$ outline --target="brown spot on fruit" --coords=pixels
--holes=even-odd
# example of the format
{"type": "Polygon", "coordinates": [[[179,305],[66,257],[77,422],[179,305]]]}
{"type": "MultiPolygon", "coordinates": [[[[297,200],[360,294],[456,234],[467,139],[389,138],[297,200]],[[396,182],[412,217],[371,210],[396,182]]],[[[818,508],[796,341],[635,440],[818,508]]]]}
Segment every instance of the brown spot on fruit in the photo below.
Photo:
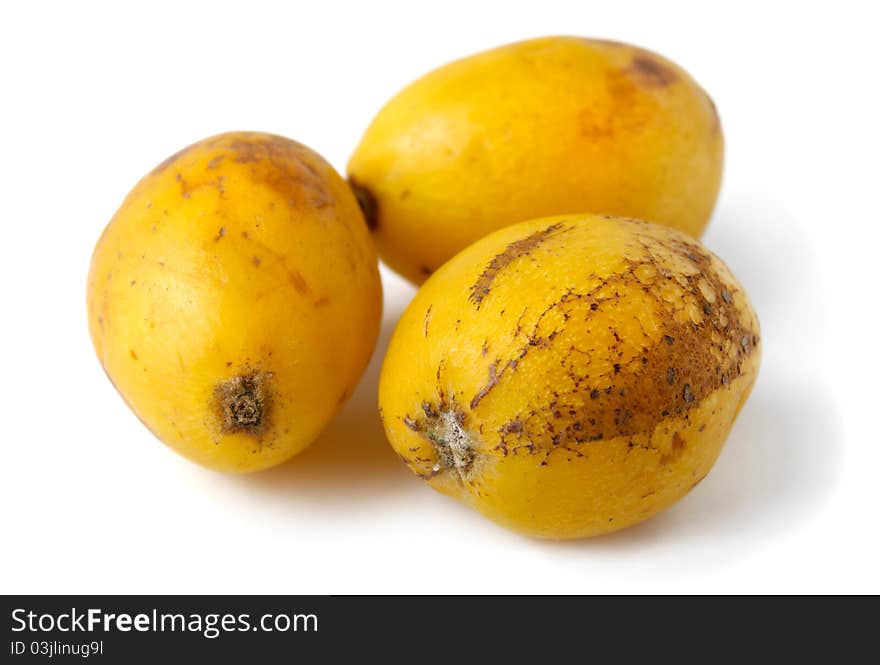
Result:
{"type": "Polygon", "coordinates": [[[679,453],[683,451],[686,447],[686,443],[682,436],[681,436],[679,432],[675,432],[673,436],[672,445],[673,451],[679,453]]]}
{"type": "Polygon", "coordinates": [[[523,428],[523,424],[521,420],[516,419],[509,422],[504,426],[503,431],[507,433],[518,433],[522,432],[523,428]]]}
{"type": "Polygon", "coordinates": [[[486,385],[482,388],[478,392],[471,401],[469,406],[471,410],[475,409],[486,395],[488,394],[497,383],[499,377],[497,372],[498,362],[497,360],[489,366],[488,371],[489,378],[486,385]]]}
{"type": "Polygon", "coordinates": [[[365,186],[361,184],[353,177],[349,177],[348,181],[364,216],[368,228],[373,231],[378,227],[379,219],[379,209],[377,200],[371,191],[365,186]]]}
{"type": "Polygon", "coordinates": [[[647,54],[643,54],[635,57],[632,61],[629,71],[635,74],[638,79],[650,86],[655,87],[665,87],[676,81],[678,77],[675,71],[655,58],[647,54]]]}
{"type": "Polygon", "coordinates": [[[660,463],[662,467],[678,459],[686,448],[686,442],[680,434],[679,432],[674,432],[672,440],[671,447],[668,453],[661,454],[660,463]]]}
{"type": "Polygon", "coordinates": [[[301,205],[309,205],[318,208],[332,205],[334,201],[320,172],[311,162],[320,164],[322,159],[295,141],[274,135],[258,133],[239,133],[237,137],[224,146],[233,153],[235,162],[239,164],[251,164],[250,176],[253,181],[267,186],[276,192],[290,207],[295,208],[301,205]]]}
{"type": "Polygon", "coordinates": [[[432,311],[433,307],[432,303],[427,309],[425,313],[424,320],[424,336],[427,337],[429,332],[429,325],[432,311]]]}
{"type": "Polygon", "coordinates": [[[270,393],[268,389],[268,383],[273,373],[251,372],[223,380],[215,386],[213,397],[213,405],[219,419],[221,431],[225,433],[234,433],[241,432],[253,435],[260,435],[268,427],[268,412],[270,405],[270,393]]]}
{"type": "Polygon", "coordinates": [[[565,227],[560,223],[558,223],[536,232],[525,238],[511,243],[499,254],[493,258],[475,283],[471,286],[469,300],[479,309],[483,301],[490,293],[493,282],[501,272],[517,259],[528,254],[537,247],[551,237],[565,231],[565,227]]]}
{"type": "Polygon", "coordinates": [[[219,155],[212,158],[207,164],[207,169],[215,169],[221,164],[224,159],[225,155],[219,155]]]}
{"type": "Polygon", "coordinates": [[[289,278],[296,291],[304,295],[311,293],[311,290],[305,279],[300,272],[290,268],[288,271],[289,278]]]}

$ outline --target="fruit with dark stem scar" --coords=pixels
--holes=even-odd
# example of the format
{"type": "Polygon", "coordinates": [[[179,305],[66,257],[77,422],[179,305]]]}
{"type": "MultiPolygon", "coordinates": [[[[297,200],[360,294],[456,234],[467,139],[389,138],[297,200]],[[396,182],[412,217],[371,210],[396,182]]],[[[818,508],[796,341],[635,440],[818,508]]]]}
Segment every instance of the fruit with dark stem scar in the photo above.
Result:
{"type": "Polygon", "coordinates": [[[650,219],[699,237],[709,219],[721,184],[724,144],[720,120],[711,98],[684,69],[660,55],[632,45],[578,37],[545,37],[502,46],[441,66],[404,88],[376,115],[351,157],[347,171],[385,263],[414,283],[423,283],[433,271],[467,245],[497,229],[527,219],[562,214],[592,212],[650,219]]]}
{"type": "Polygon", "coordinates": [[[360,207],[346,182],[318,154],[287,138],[263,133],[235,132],[200,141],[165,160],[135,186],[98,241],[90,268],[87,299],[92,342],[106,373],[133,411],[158,438],[185,456],[209,468],[231,472],[251,472],[281,463],[309,445],[351,394],[374,348],[381,312],[381,288],[376,257],[360,207]]]}
{"type": "Polygon", "coordinates": [[[476,242],[439,269],[423,286],[401,318],[388,349],[381,376],[379,401],[385,429],[392,447],[411,469],[434,488],[464,501],[497,522],[523,533],[546,538],[573,538],[597,535],[638,523],[677,501],[709,472],[757,376],[761,344],[758,320],[744,291],[724,263],[689,236],[667,227],[631,219],[575,215],[518,223],[476,242]]]}

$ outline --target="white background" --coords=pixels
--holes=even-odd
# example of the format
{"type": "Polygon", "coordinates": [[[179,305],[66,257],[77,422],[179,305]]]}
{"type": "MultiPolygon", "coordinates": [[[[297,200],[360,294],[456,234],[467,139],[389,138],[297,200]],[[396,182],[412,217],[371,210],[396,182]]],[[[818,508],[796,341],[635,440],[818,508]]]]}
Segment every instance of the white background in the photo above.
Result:
{"type": "Polygon", "coordinates": [[[879,53],[869,2],[807,3],[604,2],[264,3],[3,3],[0,13],[0,210],[2,302],[0,404],[0,592],[130,593],[591,592],[880,592],[878,505],[880,474],[877,299],[880,156],[879,53]],[[340,171],[373,113],[403,84],[448,60],[517,39],[557,33],[607,37],[647,46],[681,63],[709,90],[721,112],[728,145],[724,190],[704,243],[727,261],[750,293],[762,321],[764,349],[762,373],[713,473],[687,499],[646,524],[615,535],[581,542],[547,543],[510,534],[427,487],[401,465],[384,440],[375,407],[377,375],[389,333],[414,290],[385,271],[386,308],[381,343],[355,397],[315,446],[280,468],[248,477],[229,477],[201,469],[165,449],[138,423],[104,377],[88,339],[84,293],[92,244],[131,186],[161,159],[201,137],[232,129],[257,129],[289,135],[323,153],[340,171]]]}

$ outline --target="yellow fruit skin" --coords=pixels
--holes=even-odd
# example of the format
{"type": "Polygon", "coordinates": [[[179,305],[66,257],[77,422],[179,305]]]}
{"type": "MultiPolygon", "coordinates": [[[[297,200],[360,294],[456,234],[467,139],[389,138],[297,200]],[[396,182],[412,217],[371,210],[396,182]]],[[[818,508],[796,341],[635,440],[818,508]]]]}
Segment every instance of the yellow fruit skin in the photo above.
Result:
{"type": "Polygon", "coordinates": [[[298,143],[270,134],[239,132],[211,137],[179,152],[142,179],[129,194],[96,245],[89,274],[87,300],[90,332],[96,353],[113,384],[140,419],[163,442],[195,462],[222,472],[246,472],[271,467],[291,457],[313,441],[353,390],[374,349],[381,313],[381,289],[375,252],[358,205],[343,179],[320,156],[298,143]]]}
{"type": "Polygon", "coordinates": [[[387,437],[400,457],[435,489],[462,500],[500,524],[531,536],[562,539],[595,536],[641,522],[681,498],[708,473],[755,381],[759,364],[759,324],[745,292],[724,264],[692,238],[667,227],[635,220],[579,215],[534,220],[507,227],[475,243],[446,264],[425,283],[403,315],[391,340],[380,378],[379,402],[387,437]]]}
{"type": "Polygon", "coordinates": [[[620,43],[571,37],[547,37],[504,46],[442,66],[403,89],[377,114],[350,160],[347,174],[360,191],[383,261],[417,284],[464,247],[492,231],[523,220],[559,214],[587,212],[637,217],[672,226],[698,238],[708,222],[720,186],[723,160],[723,135],[713,101],[683,69],[652,52],[620,43]]]}

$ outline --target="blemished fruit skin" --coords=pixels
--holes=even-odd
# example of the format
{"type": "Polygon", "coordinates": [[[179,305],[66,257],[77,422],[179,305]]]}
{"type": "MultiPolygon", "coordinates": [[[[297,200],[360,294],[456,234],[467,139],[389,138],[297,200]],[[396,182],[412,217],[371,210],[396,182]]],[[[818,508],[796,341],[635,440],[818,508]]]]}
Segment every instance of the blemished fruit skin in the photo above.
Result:
{"type": "Polygon", "coordinates": [[[111,382],[142,422],[165,444],[204,467],[227,472],[247,472],[267,468],[287,460],[312,442],[351,394],[372,353],[378,334],[382,301],[376,254],[360,209],[345,181],[315,152],[289,139],[264,133],[240,132],[219,135],[191,145],[162,163],[135,186],[100,237],[92,257],[87,296],[89,327],[95,351],[111,382]]]}
{"type": "Polygon", "coordinates": [[[727,267],[693,238],[667,227],[632,219],[579,215],[532,220],[507,227],[473,244],[439,269],[422,287],[401,318],[388,348],[380,379],[379,405],[389,442],[402,459],[435,489],[465,502],[505,527],[536,537],[562,539],[596,536],[643,521],[680,499],[708,474],[757,377],[760,352],[759,323],[746,295],[727,267]]]}
{"type": "Polygon", "coordinates": [[[720,121],[713,102],[688,73],[664,57],[634,46],[602,40],[571,37],[547,37],[507,45],[456,61],[431,72],[403,89],[375,117],[349,161],[348,174],[371,225],[381,257],[390,267],[417,284],[463,248],[494,230],[523,220],[569,213],[594,213],[636,217],[666,224],[699,238],[709,219],[721,184],[724,144],[720,121]]]}

